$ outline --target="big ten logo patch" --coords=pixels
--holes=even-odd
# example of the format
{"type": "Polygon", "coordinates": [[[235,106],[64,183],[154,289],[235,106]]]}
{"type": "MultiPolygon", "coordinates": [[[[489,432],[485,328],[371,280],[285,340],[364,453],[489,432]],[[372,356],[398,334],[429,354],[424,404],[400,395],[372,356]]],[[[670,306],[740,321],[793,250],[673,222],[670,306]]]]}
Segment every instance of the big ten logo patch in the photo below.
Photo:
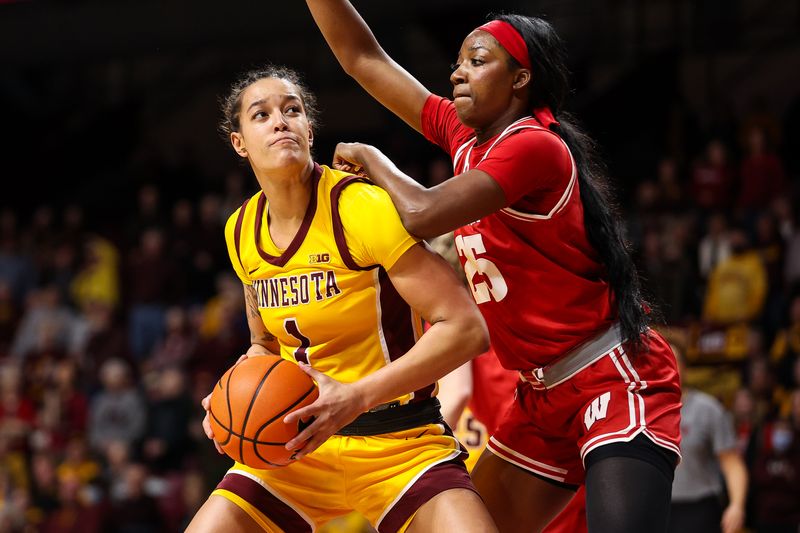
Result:
{"type": "Polygon", "coordinates": [[[454,430],[454,434],[460,443],[466,448],[469,453],[469,457],[465,462],[468,470],[471,471],[485,447],[488,441],[489,435],[485,426],[475,418],[469,408],[465,408],[454,430]]]}
{"type": "Polygon", "coordinates": [[[319,254],[309,254],[309,264],[328,263],[330,262],[330,253],[323,253],[319,254]]]}
{"type": "Polygon", "coordinates": [[[587,430],[589,430],[596,421],[606,418],[611,395],[611,392],[606,392],[593,400],[584,413],[584,422],[587,430]]]}

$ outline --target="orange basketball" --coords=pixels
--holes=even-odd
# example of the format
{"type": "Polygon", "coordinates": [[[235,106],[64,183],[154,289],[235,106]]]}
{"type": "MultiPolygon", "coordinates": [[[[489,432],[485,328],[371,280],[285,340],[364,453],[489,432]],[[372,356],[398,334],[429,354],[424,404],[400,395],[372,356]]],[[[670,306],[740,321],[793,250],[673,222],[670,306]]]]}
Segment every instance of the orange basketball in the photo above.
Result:
{"type": "Polygon", "coordinates": [[[251,356],[228,369],[215,386],[211,396],[209,418],[216,440],[229,457],[252,468],[269,469],[284,466],[293,461],[294,452],[286,449],[284,445],[306,425],[300,423],[291,425],[283,423],[283,418],[292,411],[312,403],[318,398],[318,390],[313,380],[294,363],[277,356],[251,356]]]}

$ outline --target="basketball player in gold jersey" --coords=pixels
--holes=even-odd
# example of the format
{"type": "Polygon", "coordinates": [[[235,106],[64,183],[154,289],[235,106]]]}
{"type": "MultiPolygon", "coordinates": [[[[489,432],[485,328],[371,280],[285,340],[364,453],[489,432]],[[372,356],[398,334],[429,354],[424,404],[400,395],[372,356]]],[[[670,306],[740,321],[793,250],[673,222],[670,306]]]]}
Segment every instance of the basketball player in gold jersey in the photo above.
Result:
{"type": "MultiPolygon", "coordinates": [[[[448,264],[405,231],[387,193],[361,179],[314,163],[310,151],[313,140],[313,99],[293,71],[272,67],[246,75],[234,85],[223,107],[225,129],[236,152],[250,162],[261,189],[230,216],[225,233],[232,266],[243,282],[252,343],[248,357],[271,352],[300,364],[319,384],[320,398],[301,414],[314,419],[286,448],[298,450],[296,462],[271,470],[254,470],[236,462],[188,526],[189,533],[225,531],[314,531],[333,518],[358,510],[379,532],[491,532],[496,530],[463,465],[466,453],[442,419],[435,396],[436,380],[488,348],[488,334],[475,304],[448,264]],[[433,325],[421,335],[421,317],[433,325]]],[[[305,425],[291,413],[285,421],[305,425]]],[[[209,437],[213,436],[206,420],[203,424],[209,437]]]]}

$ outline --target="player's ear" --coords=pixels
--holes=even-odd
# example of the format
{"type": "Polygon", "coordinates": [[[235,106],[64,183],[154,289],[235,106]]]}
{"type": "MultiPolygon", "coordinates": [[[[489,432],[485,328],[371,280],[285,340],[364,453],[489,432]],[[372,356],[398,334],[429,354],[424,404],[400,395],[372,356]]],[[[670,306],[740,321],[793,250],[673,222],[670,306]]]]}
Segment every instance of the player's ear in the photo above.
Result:
{"type": "Polygon", "coordinates": [[[245,158],[247,157],[247,150],[242,135],[238,132],[230,132],[230,140],[233,147],[237,154],[245,158]]]}
{"type": "Polygon", "coordinates": [[[519,69],[514,79],[513,89],[518,90],[523,88],[527,86],[531,81],[531,70],[523,68],[519,69]]]}
{"type": "Polygon", "coordinates": [[[313,129],[310,124],[308,128],[308,135],[309,147],[311,147],[313,146],[314,134],[313,129]]]}

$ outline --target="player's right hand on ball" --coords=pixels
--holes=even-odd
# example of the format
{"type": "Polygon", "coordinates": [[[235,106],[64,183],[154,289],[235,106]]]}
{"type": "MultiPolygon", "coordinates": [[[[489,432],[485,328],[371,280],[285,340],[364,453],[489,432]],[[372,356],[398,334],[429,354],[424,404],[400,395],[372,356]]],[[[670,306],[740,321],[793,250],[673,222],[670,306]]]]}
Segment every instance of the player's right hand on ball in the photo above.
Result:
{"type": "Polygon", "coordinates": [[[206,412],[202,424],[204,431],[207,437],[212,440],[217,450],[220,454],[224,454],[224,452],[218,443],[215,439],[210,423],[209,415],[210,411],[210,405],[211,393],[203,399],[201,403],[206,412]]]}
{"type": "Polygon", "coordinates": [[[294,458],[298,460],[313,452],[338,430],[352,421],[367,409],[353,384],[342,383],[330,377],[306,364],[300,363],[299,367],[315,381],[319,390],[319,397],[311,404],[294,410],[284,417],[284,423],[292,425],[298,424],[302,421],[309,422],[293,439],[286,443],[286,449],[296,451],[294,458]]]}

